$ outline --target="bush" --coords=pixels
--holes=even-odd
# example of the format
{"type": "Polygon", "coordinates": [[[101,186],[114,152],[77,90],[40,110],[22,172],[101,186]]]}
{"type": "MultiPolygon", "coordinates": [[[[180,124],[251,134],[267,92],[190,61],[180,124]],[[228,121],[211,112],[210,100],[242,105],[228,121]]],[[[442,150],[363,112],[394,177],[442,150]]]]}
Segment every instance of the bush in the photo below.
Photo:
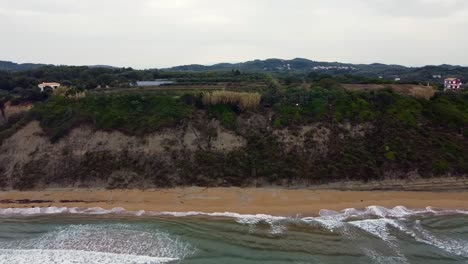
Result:
{"type": "Polygon", "coordinates": [[[311,91],[302,89],[290,89],[284,92],[281,96],[276,95],[279,99],[274,108],[276,115],[276,119],[273,124],[278,127],[278,126],[298,123],[302,123],[306,121],[315,121],[320,120],[326,116],[328,109],[329,96],[333,93],[328,90],[319,88],[315,88],[311,91]]]}
{"type": "Polygon", "coordinates": [[[439,124],[446,125],[450,127],[462,127],[468,125],[468,108],[463,108],[466,107],[462,103],[460,107],[456,101],[450,101],[445,98],[438,98],[428,105],[427,109],[425,110],[425,114],[435,122],[439,124]]]}
{"type": "Polygon", "coordinates": [[[110,96],[90,96],[82,98],[78,98],[54,97],[47,102],[36,106],[33,110],[34,115],[41,123],[41,125],[54,141],[59,139],[73,127],[83,123],[92,123],[97,129],[112,130],[120,130],[124,132],[135,134],[142,134],[151,132],[161,128],[176,125],[191,114],[192,107],[188,106],[177,99],[169,97],[150,96],[140,95],[114,95],[110,96]]]}
{"type": "Polygon", "coordinates": [[[436,174],[441,175],[447,173],[449,170],[449,163],[445,160],[437,160],[433,165],[433,169],[436,174]]]}
{"type": "Polygon", "coordinates": [[[210,113],[216,117],[220,122],[222,126],[228,129],[233,130],[236,128],[236,115],[235,113],[230,106],[226,105],[215,105],[217,106],[212,106],[210,109],[210,113]]]}
{"type": "Polygon", "coordinates": [[[393,104],[387,109],[386,113],[392,118],[400,122],[402,122],[408,125],[414,126],[418,126],[418,121],[421,117],[424,108],[420,101],[415,98],[393,94],[395,100],[393,104]]]}
{"type": "Polygon", "coordinates": [[[396,153],[392,151],[389,151],[385,153],[386,160],[387,159],[391,161],[395,161],[396,159],[396,153]]]}
{"type": "Polygon", "coordinates": [[[338,95],[334,104],[335,112],[334,116],[337,121],[347,120],[368,121],[374,119],[377,115],[376,111],[371,103],[366,99],[368,98],[363,98],[362,94],[347,92],[338,94],[338,95]]]}

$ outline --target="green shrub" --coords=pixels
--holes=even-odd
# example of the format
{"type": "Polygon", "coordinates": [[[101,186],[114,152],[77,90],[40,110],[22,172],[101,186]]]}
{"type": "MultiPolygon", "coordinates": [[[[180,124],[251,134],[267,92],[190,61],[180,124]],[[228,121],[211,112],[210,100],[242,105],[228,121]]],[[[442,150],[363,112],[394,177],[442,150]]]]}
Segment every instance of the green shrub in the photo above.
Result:
{"type": "Polygon", "coordinates": [[[289,105],[281,105],[276,107],[277,117],[276,121],[275,119],[275,124],[284,126],[299,122],[302,120],[301,108],[299,106],[289,105]]]}
{"type": "Polygon", "coordinates": [[[447,173],[449,170],[449,163],[445,160],[437,160],[433,165],[433,169],[435,173],[440,175],[443,174],[447,173]]]}
{"type": "Polygon", "coordinates": [[[348,91],[346,92],[343,91],[336,94],[334,104],[334,116],[337,121],[349,120],[354,121],[370,121],[376,118],[378,114],[377,111],[365,93],[351,92],[348,91]]]}
{"type": "Polygon", "coordinates": [[[420,101],[414,98],[395,94],[394,95],[395,102],[387,109],[386,113],[393,119],[399,122],[402,122],[408,125],[416,127],[418,125],[418,121],[422,117],[423,106],[420,101]]]}
{"type": "Polygon", "coordinates": [[[276,114],[275,118],[276,126],[280,124],[283,125],[288,125],[296,123],[302,123],[306,121],[317,121],[322,119],[326,116],[328,109],[328,98],[332,93],[331,91],[319,88],[315,88],[311,91],[300,89],[291,89],[285,92],[274,108],[276,114]]]}
{"type": "Polygon", "coordinates": [[[387,159],[391,161],[395,161],[396,159],[396,153],[392,151],[389,151],[385,153],[386,160],[387,159]]]}
{"type": "Polygon", "coordinates": [[[167,126],[174,126],[190,114],[192,107],[185,104],[179,100],[171,97],[136,95],[113,95],[109,96],[88,96],[84,98],[76,99],[70,99],[63,97],[54,97],[47,102],[36,106],[33,110],[35,117],[40,121],[42,126],[53,140],[59,139],[73,127],[83,123],[92,123],[97,129],[111,130],[115,129],[134,134],[141,134],[151,132],[167,126]]]}
{"type": "MultiPolygon", "coordinates": [[[[450,127],[462,127],[468,125],[468,109],[463,109],[464,105],[457,105],[457,102],[448,100],[444,98],[438,98],[429,104],[425,112],[427,116],[437,123],[446,125],[450,127]]],[[[468,107],[468,105],[465,106],[468,107]]]]}
{"type": "Polygon", "coordinates": [[[225,105],[216,105],[209,108],[212,115],[220,121],[221,125],[227,129],[228,129],[232,130],[236,128],[236,118],[237,120],[236,114],[233,110],[231,106],[225,105]]]}

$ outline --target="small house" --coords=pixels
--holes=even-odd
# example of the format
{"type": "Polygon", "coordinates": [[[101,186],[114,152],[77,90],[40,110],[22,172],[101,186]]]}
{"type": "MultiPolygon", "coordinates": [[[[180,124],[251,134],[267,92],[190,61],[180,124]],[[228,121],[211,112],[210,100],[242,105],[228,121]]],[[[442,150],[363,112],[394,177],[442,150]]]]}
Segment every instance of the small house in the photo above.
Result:
{"type": "Polygon", "coordinates": [[[44,82],[40,84],[37,86],[41,89],[41,93],[42,91],[43,93],[46,88],[51,88],[49,89],[55,90],[61,86],[61,85],[62,84],[58,83],[51,82],[49,83],[44,82]]]}
{"type": "Polygon", "coordinates": [[[459,90],[461,89],[463,84],[462,83],[460,79],[456,78],[446,78],[444,82],[444,86],[445,90],[459,90]]]}

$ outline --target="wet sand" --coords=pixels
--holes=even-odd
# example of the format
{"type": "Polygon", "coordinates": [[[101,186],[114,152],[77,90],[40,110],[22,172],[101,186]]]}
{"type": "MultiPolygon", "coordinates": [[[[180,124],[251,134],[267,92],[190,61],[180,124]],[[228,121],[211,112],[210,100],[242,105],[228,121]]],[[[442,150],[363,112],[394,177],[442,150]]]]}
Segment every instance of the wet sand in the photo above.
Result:
{"type": "Polygon", "coordinates": [[[376,205],[391,208],[398,206],[405,206],[409,208],[425,208],[429,206],[445,209],[468,209],[468,191],[458,192],[410,192],[388,191],[348,191],[292,189],[258,188],[185,188],[150,190],[121,190],[87,189],[55,189],[23,192],[13,191],[0,192],[0,208],[23,208],[56,206],[57,207],[73,207],[86,208],[99,207],[105,209],[120,207],[132,211],[142,210],[160,212],[187,212],[194,211],[207,213],[220,212],[232,212],[244,214],[263,214],[292,216],[300,214],[306,216],[316,215],[322,209],[326,209],[339,211],[348,208],[363,208],[376,205]]]}

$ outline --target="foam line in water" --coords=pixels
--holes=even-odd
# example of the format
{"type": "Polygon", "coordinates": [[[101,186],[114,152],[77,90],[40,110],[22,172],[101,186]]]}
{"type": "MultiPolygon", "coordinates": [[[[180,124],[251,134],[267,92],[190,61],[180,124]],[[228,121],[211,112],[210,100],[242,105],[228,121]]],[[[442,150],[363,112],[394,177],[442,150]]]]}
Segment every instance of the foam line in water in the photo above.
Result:
{"type": "MultiPolygon", "coordinates": [[[[111,209],[105,209],[97,207],[88,208],[48,207],[36,207],[34,208],[12,208],[0,209],[0,216],[33,216],[42,215],[65,214],[102,215],[118,215],[141,216],[161,216],[184,217],[204,216],[211,217],[220,217],[241,219],[240,222],[248,224],[255,224],[262,221],[298,220],[299,218],[295,218],[269,215],[263,214],[242,214],[227,212],[206,213],[193,211],[189,212],[148,212],[143,210],[137,211],[128,211],[123,208],[119,207],[111,209]]],[[[309,220],[313,219],[321,221],[336,221],[343,222],[353,218],[365,219],[374,218],[386,218],[397,219],[420,215],[425,216],[451,215],[460,214],[464,214],[468,215],[468,211],[462,210],[451,210],[437,209],[430,207],[423,209],[409,209],[402,206],[398,206],[391,209],[378,206],[372,206],[362,209],[349,208],[338,212],[330,210],[321,210],[318,217],[311,217],[301,218],[303,220],[309,220]]]]}
{"type": "Polygon", "coordinates": [[[156,264],[161,264],[176,261],[179,259],[169,258],[132,255],[108,253],[73,250],[20,250],[16,249],[12,250],[8,249],[0,249],[0,264],[15,264],[34,263],[53,264],[89,263],[112,264],[116,263],[130,264],[145,264],[149,263],[156,264]]]}

